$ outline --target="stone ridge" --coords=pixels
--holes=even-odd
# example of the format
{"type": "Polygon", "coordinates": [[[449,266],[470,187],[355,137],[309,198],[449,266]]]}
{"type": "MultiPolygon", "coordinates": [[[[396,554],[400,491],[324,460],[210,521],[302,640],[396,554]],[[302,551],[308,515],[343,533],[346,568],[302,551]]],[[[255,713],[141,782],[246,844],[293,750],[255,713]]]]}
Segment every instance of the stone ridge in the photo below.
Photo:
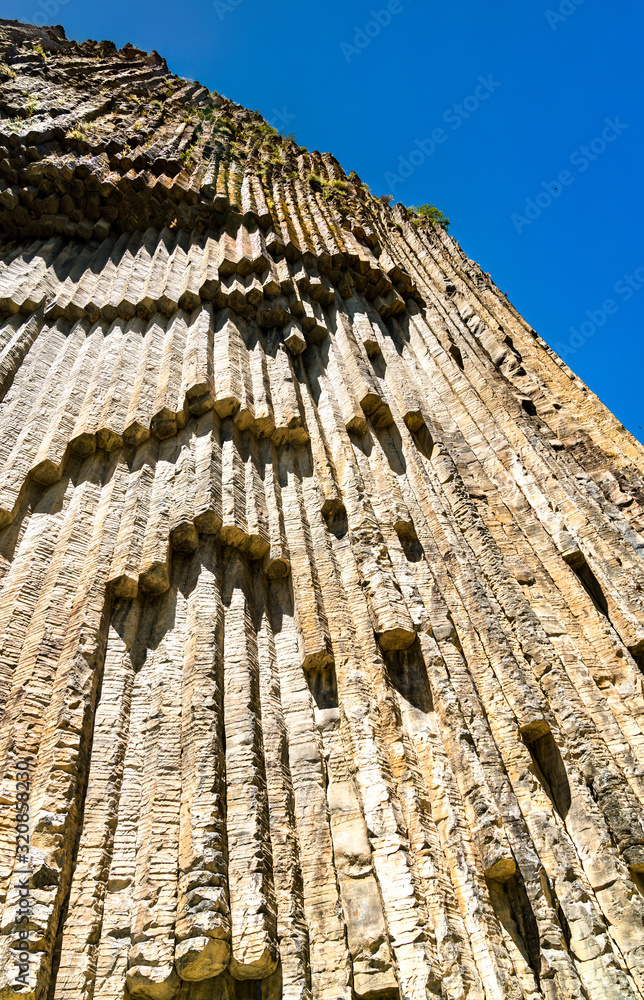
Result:
{"type": "Polygon", "coordinates": [[[201,232],[228,222],[236,228],[241,218],[270,231],[269,249],[299,256],[310,251],[336,266],[354,243],[344,235],[352,229],[372,247],[378,244],[377,226],[380,204],[354,174],[349,180],[333,155],[307,151],[269,126],[258,112],[249,111],[196,83],[173,76],[155,51],[149,55],[129,45],[118,52],[111,42],[69,42],[61,29],[39,29],[0,20],[0,78],[2,82],[0,144],[6,149],[0,167],[5,183],[1,196],[0,223],[11,237],[32,238],[59,235],[87,240],[156,227],[172,226],[201,232]]]}
{"type": "Polygon", "coordinates": [[[0,797],[0,1000],[459,1000],[644,1000],[644,451],[442,229],[375,198],[329,154],[311,153],[277,134],[258,115],[169,72],[161,56],[105,42],[70,43],[60,26],[42,29],[0,20],[0,797]],[[26,812],[15,775],[29,762],[29,963],[16,919],[26,892],[14,825],[26,812]]]}

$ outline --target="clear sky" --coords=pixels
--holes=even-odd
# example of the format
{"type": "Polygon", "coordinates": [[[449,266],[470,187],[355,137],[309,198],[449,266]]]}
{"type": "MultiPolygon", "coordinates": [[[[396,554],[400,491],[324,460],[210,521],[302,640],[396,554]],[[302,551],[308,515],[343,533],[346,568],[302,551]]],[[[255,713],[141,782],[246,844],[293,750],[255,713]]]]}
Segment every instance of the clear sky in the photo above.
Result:
{"type": "Polygon", "coordinates": [[[0,0],[2,16],[40,23],[63,23],[69,38],[107,40],[160,51],[173,72],[197,80],[263,115],[283,133],[294,132],[299,144],[335,153],[347,171],[355,169],[376,194],[390,193],[406,204],[433,202],[451,219],[450,232],[493,278],[520,311],[640,440],[644,440],[642,317],[644,313],[644,207],[642,198],[644,5],[638,0],[369,0],[308,3],[304,0],[111,0],[99,3],[88,0],[0,0]]]}

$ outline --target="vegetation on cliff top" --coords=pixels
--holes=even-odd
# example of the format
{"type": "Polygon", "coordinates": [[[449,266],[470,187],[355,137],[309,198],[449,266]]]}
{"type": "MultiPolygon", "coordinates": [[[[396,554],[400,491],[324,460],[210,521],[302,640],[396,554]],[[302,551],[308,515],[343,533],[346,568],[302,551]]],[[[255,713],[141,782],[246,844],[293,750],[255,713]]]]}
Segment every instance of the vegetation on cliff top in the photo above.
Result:
{"type": "Polygon", "coordinates": [[[423,219],[432,223],[432,224],[441,226],[447,231],[449,227],[450,221],[434,204],[424,204],[416,206],[409,206],[408,211],[412,212],[415,217],[411,221],[418,225],[423,219]]]}

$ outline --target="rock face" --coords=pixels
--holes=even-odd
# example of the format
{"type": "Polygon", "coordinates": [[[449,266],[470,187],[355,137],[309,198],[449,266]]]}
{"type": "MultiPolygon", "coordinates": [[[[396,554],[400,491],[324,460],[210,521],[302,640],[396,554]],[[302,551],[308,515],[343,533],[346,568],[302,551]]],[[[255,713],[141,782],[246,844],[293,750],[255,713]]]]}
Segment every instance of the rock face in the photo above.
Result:
{"type": "Polygon", "coordinates": [[[0,228],[0,712],[0,996],[60,1000],[538,1000],[633,1000],[644,997],[644,566],[643,557],[644,451],[514,310],[505,297],[442,229],[376,199],[329,154],[311,153],[276,134],[258,115],[169,72],[161,57],[103,42],[70,43],[60,28],[40,29],[0,21],[0,228]],[[16,918],[25,881],[16,851],[17,768],[29,764],[29,969],[20,982],[16,918]]]}

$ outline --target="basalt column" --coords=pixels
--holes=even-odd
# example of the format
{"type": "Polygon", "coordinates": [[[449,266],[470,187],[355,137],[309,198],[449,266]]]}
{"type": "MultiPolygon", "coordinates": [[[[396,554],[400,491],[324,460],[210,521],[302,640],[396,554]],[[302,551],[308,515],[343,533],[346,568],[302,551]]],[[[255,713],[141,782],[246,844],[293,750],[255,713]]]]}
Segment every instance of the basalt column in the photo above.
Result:
{"type": "Polygon", "coordinates": [[[329,154],[307,151],[234,102],[171,74],[161,56],[105,42],[70,43],[61,30],[0,23],[0,1000],[553,1000],[644,1000],[644,451],[439,225],[377,198],[329,154]]]}

